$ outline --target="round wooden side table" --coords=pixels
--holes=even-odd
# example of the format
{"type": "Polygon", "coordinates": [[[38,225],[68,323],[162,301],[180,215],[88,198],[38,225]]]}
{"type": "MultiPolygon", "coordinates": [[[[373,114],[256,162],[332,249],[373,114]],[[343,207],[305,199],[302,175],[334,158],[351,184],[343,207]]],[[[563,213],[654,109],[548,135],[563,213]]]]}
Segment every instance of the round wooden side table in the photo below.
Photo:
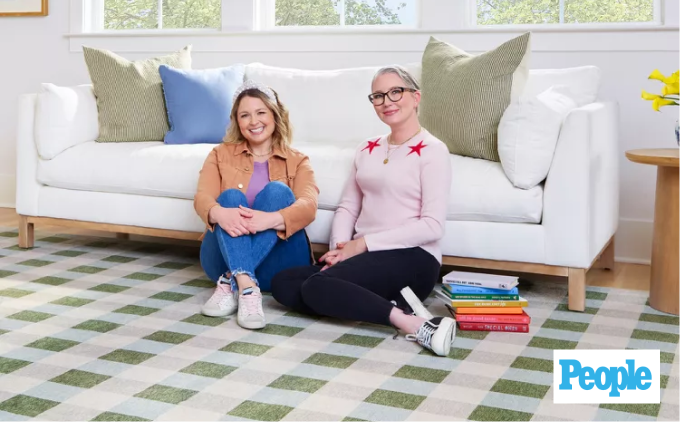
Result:
{"type": "Polygon", "coordinates": [[[650,295],[649,303],[651,307],[660,311],[677,315],[679,314],[679,167],[679,150],[675,148],[667,149],[642,149],[626,151],[626,157],[633,162],[657,166],[657,176],[655,198],[654,225],[651,264],[650,295]]]}

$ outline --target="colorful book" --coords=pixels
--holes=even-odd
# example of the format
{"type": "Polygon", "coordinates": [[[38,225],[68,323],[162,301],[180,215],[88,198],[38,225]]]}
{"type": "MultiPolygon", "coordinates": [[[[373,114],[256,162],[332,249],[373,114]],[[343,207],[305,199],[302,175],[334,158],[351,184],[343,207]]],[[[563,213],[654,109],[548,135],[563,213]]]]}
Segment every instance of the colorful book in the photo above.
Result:
{"type": "Polygon", "coordinates": [[[473,314],[457,314],[455,319],[459,322],[491,323],[525,324],[530,324],[531,318],[525,311],[520,315],[509,315],[499,314],[495,315],[473,314]]]}
{"type": "Polygon", "coordinates": [[[477,273],[457,271],[452,271],[443,277],[443,283],[450,284],[468,286],[485,287],[505,290],[509,290],[518,285],[518,277],[500,275],[477,273]]]}
{"type": "Polygon", "coordinates": [[[487,315],[496,314],[523,314],[523,307],[455,307],[454,311],[456,315],[461,314],[483,314],[487,315]]]}
{"type": "Polygon", "coordinates": [[[452,294],[481,294],[504,295],[508,294],[515,295],[519,294],[518,288],[514,287],[509,290],[487,288],[485,287],[468,286],[453,284],[442,284],[442,288],[446,290],[452,294]]]}
{"type": "Polygon", "coordinates": [[[493,323],[462,322],[458,322],[458,328],[463,331],[493,331],[514,332],[529,333],[529,324],[515,324],[493,323]]]}
{"type": "Polygon", "coordinates": [[[475,308],[484,307],[488,308],[491,307],[528,307],[528,301],[520,296],[518,300],[469,300],[451,299],[451,306],[455,308],[460,308],[477,307],[475,308]]]}
{"type": "Polygon", "coordinates": [[[495,300],[512,301],[516,301],[520,299],[519,295],[502,295],[480,294],[475,295],[471,294],[453,294],[449,293],[450,298],[454,300],[473,300],[490,301],[495,300]]]}

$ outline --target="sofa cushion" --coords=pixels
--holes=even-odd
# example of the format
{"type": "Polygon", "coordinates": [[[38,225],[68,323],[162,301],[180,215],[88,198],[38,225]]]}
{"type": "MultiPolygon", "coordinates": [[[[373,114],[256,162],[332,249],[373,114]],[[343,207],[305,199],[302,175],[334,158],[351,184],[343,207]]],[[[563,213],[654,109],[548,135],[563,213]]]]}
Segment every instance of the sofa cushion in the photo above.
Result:
{"type": "MultiPolygon", "coordinates": [[[[206,157],[214,145],[208,144],[178,145],[167,145],[160,143],[107,144],[88,142],[71,148],[49,161],[39,160],[38,179],[43,184],[59,188],[193,199],[196,189],[199,173],[206,157]]],[[[504,173],[500,163],[452,155],[453,180],[446,219],[457,220],[540,223],[542,208],[542,185],[528,190],[514,188],[504,173]]],[[[337,207],[354,158],[355,146],[325,146],[314,143],[295,144],[297,149],[310,157],[320,191],[319,209],[333,211],[337,207]]]]}
{"type": "Polygon", "coordinates": [[[555,85],[562,85],[568,88],[571,96],[579,107],[595,102],[597,100],[601,77],[601,70],[595,66],[580,66],[580,67],[553,69],[532,69],[526,86],[523,95],[528,96],[536,96],[555,85]]]}
{"type": "Polygon", "coordinates": [[[95,97],[91,85],[81,85],[69,87],[62,87],[49,83],[44,83],[36,101],[35,129],[35,140],[38,153],[41,158],[46,159],[53,158],[63,151],[77,144],[95,140],[98,135],[97,109],[95,97]]]}
{"type": "Polygon", "coordinates": [[[176,68],[191,69],[191,45],[181,50],[164,56],[135,61],[130,61],[110,51],[83,46],[84,57],[92,82],[99,112],[99,135],[98,142],[129,142],[162,141],[169,128],[163,95],[162,84],[158,69],[162,63],[176,68]]]}
{"type": "Polygon", "coordinates": [[[161,196],[192,199],[196,190],[200,170],[208,154],[216,146],[212,144],[168,145],[160,142],[106,143],[89,142],[80,144],[65,151],[50,161],[39,160],[38,173],[38,181],[49,186],[80,190],[134,194],[139,195],[161,196]]]}
{"type": "Polygon", "coordinates": [[[447,220],[454,221],[476,221],[518,223],[540,223],[542,215],[543,201],[543,185],[538,185],[530,189],[521,189],[514,187],[506,176],[501,164],[502,163],[451,154],[452,176],[452,182],[447,213],[447,220]]]}
{"type": "Polygon", "coordinates": [[[422,100],[420,104],[420,119],[423,126],[447,145],[451,153],[471,157],[499,161],[497,146],[497,132],[498,124],[507,106],[521,95],[525,87],[529,73],[528,60],[531,51],[530,46],[531,33],[526,33],[504,43],[492,50],[479,55],[473,55],[447,43],[431,37],[422,57],[422,100]]]}
{"type": "MultiPolygon", "coordinates": [[[[515,188],[506,176],[500,163],[450,154],[452,170],[452,183],[448,203],[447,220],[460,220],[517,223],[540,223],[542,214],[543,187],[540,185],[528,190],[515,188]]],[[[352,165],[356,149],[347,147],[343,148],[323,146],[312,144],[300,144],[295,147],[310,157],[320,191],[318,208],[326,210],[335,210],[340,201],[343,189],[352,165]]]]}
{"type": "MultiPolygon", "coordinates": [[[[368,98],[371,91],[372,78],[380,67],[367,67],[330,70],[308,70],[268,66],[260,63],[246,64],[246,78],[266,84],[277,92],[282,103],[289,109],[293,132],[294,143],[311,143],[329,145],[355,145],[367,138],[385,133],[389,129],[378,117],[368,98]]],[[[416,63],[403,65],[409,70],[417,69],[418,75],[420,65],[416,63]]]]}

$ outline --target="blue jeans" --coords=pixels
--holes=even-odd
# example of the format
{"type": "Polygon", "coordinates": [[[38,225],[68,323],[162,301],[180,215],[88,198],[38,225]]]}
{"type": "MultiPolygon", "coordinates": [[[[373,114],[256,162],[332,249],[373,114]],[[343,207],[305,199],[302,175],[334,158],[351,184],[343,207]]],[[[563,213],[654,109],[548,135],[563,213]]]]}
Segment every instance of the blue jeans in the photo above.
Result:
{"type": "MultiPolygon", "coordinates": [[[[275,230],[271,229],[262,232],[232,237],[223,230],[220,226],[216,225],[214,231],[207,231],[201,245],[200,262],[207,276],[213,281],[217,282],[218,278],[228,272],[232,273],[231,282],[234,292],[238,289],[235,279],[236,274],[248,274],[262,291],[270,291],[273,276],[284,269],[304,265],[309,265],[312,261],[310,247],[304,230],[299,231],[286,240],[279,239],[275,230]]],[[[280,182],[270,182],[254,199],[252,209],[267,212],[274,212],[290,206],[296,199],[288,186],[280,182]]],[[[230,189],[221,193],[217,200],[222,207],[229,208],[248,207],[245,193],[235,189],[230,189]]]]}

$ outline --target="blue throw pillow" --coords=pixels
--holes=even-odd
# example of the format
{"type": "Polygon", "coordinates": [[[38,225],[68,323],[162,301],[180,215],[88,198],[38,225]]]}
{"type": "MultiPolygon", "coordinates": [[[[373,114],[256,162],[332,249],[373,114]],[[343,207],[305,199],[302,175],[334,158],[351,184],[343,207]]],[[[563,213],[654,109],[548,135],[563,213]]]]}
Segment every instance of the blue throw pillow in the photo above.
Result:
{"type": "Polygon", "coordinates": [[[223,68],[199,70],[183,70],[162,65],[158,68],[162,82],[170,128],[163,139],[166,144],[186,144],[209,143],[219,144],[222,140],[229,125],[233,93],[243,83],[245,68],[244,64],[237,64],[232,66],[223,68]]]}

